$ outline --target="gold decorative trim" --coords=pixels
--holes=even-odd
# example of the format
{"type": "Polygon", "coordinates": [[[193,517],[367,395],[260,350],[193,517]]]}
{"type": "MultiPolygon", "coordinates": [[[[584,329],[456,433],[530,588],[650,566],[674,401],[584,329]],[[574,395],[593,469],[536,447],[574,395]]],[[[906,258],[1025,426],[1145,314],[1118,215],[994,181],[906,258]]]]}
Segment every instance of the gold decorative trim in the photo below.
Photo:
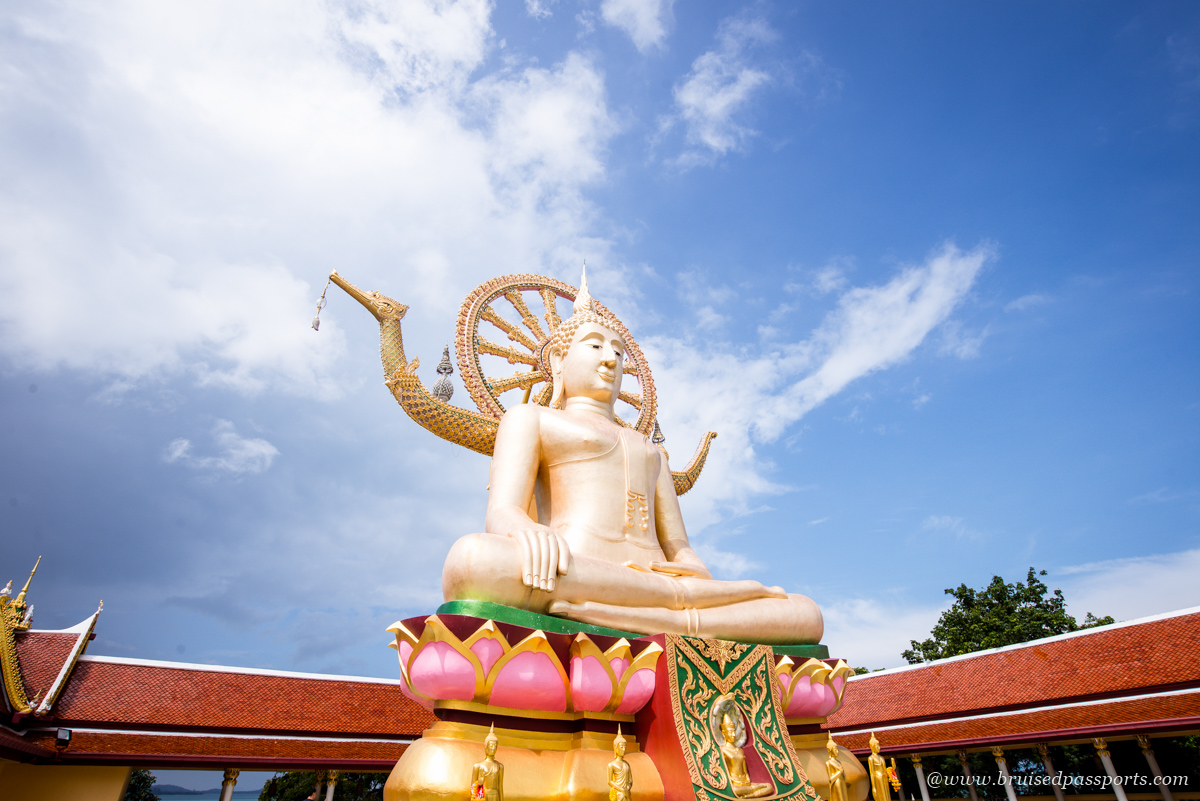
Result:
{"type": "Polygon", "coordinates": [[[561,713],[538,710],[519,709],[499,706],[481,702],[450,700],[440,700],[435,702],[435,709],[451,709],[488,715],[545,720],[551,720],[568,722],[582,720],[592,720],[622,723],[634,723],[637,716],[630,714],[619,714],[611,712],[593,712],[571,711],[561,713]]]}
{"type": "Polygon", "coordinates": [[[30,702],[26,695],[15,644],[15,633],[23,616],[14,606],[9,597],[0,597],[0,664],[7,701],[13,712],[29,714],[33,711],[30,702]]]}

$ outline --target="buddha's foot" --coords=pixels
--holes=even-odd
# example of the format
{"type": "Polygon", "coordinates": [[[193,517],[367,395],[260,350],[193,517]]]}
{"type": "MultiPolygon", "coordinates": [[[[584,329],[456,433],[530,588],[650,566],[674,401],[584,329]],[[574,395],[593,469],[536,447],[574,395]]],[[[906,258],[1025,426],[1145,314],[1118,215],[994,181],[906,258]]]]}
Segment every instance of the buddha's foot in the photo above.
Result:
{"type": "Polygon", "coordinates": [[[744,642],[773,644],[818,643],[823,631],[823,624],[819,610],[810,599],[797,595],[790,595],[784,598],[762,598],[716,607],[673,609],[658,607],[626,607],[590,601],[575,603],[559,599],[552,601],[547,610],[549,614],[585,623],[645,634],[668,633],[744,642]]]}

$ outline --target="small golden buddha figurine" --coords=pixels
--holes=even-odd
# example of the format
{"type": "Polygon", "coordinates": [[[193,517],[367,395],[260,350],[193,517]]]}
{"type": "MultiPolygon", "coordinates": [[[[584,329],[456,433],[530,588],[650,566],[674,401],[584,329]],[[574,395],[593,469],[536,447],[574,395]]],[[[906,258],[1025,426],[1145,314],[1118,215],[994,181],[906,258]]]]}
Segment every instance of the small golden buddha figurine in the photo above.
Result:
{"type": "Polygon", "coordinates": [[[827,742],[827,749],[830,757],[825,763],[826,770],[828,775],[830,792],[828,801],[850,801],[849,787],[845,777],[845,771],[839,759],[839,750],[830,733],[827,742]]]}
{"type": "Polygon", "coordinates": [[[446,559],[442,583],[445,600],[477,599],[632,632],[663,632],[758,643],[818,643],[823,632],[822,615],[812,600],[752,581],[716,581],[689,543],[666,454],[645,436],[614,419],[614,405],[621,393],[626,345],[621,324],[593,304],[584,276],[572,316],[560,324],[539,351],[539,363],[553,382],[549,407],[524,402],[509,409],[499,423],[492,457],[485,531],[458,539],[446,559]]]}
{"type": "Polygon", "coordinates": [[[494,732],[494,724],[490,730],[484,742],[485,759],[473,765],[471,783],[471,798],[486,801],[503,801],[503,765],[494,759],[498,744],[498,739],[494,732]]]}
{"type": "Polygon", "coordinates": [[[724,742],[720,748],[723,760],[731,784],[731,788],[737,798],[761,798],[774,794],[774,787],[768,783],[755,783],[751,781],[746,764],[746,758],[743,748],[746,738],[744,726],[740,719],[740,713],[734,708],[723,713],[720,729],[724,742]],[[734,715],[738,716],[735,721],[734,715]]]}
{"type": "Polygon", "coordinates": [[[631,767],[625,759],[627,741],[622,735],[618,725],[618,734],[614,741],[614,759],[608,764],[608,771],[609,797],[610,801],[631,801],[633,784],[631,767]]]}
{"type": "Polygon", "coordinates": [[[880,754],[880,743],[872,732],[869,744],[872,752],[868,759],[868,769],[871,784],[873,801],[891,801],[891,791],[889,785],[888,769],[885,761],[880,754]]]}

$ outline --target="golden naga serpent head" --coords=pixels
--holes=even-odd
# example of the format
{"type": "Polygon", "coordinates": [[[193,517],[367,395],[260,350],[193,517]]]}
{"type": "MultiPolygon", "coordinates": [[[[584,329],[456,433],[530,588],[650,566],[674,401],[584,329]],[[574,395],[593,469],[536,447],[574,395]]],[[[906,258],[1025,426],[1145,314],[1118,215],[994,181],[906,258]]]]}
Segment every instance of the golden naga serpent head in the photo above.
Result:
{"type": "MultiPolygon", "coordinates": [[[[375,291],[363,291],[333,271],[329,279],[370,311],[381,327],[381,353],[387,385],[410,418],[442,438],[490,457],[499,423],[506,410],[504,394],[516,390],[522,393],[518,403],[550,404],[553,383],[545,362],[545,351],[566,333],[559,305],[565,310],[579,298],[589,315],[595,315],[623,337],[627,347],[625,372],[637,378],[640,392],[621,391],[617,406],[633,420],[627,423],[618,411],[615,418],[619,424],[637,430],[661,447],[664,438],[657,422],[657,398],[649,366],[636,341],[616,316],[588,293],[584,282],[581,290],[550,277],[525,274],[500,276],[477,286],[464,300],[458,317],[455,346],[462,381],[479,411],[473,411],[449,404],[449,393],[443,388],[432,394],[415,374],[420,360],[406,360],[400,324],[409,307],[375,291]],[[515,368],[514,374],[495,376],[496,371],[515,368]],[[536,315],[530,303],[543,311],[536,315]]],[[[715,432],[706,432],[686,469],[672,474],[678,496],[692,489],[702,470],[715,432]]],[[[439,371],[448,376],[445,363],[439,371]]]]}
{"type": "Polygon", "coordinates": [[[375,318],[382,323],[386,320],[393,320],[397,322],[403,319],[408,310],[408,306],[397,302],[376,291],[365,292],[342,278],[334,269],[330,274],[329,279],[370,311],[375,318]]]}

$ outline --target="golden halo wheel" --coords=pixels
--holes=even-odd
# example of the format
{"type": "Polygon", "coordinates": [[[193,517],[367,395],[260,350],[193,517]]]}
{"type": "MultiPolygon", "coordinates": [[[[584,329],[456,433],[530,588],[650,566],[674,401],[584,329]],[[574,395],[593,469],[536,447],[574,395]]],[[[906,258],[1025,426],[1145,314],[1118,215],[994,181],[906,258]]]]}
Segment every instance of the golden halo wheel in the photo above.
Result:
{"type": "MultiPolygon", "coordinates": [[[[541,351],[564,318],[559,313],[558,299],[574,303],[578,289],[549,277],[523,274],[500,276],[476,287],[463,302],[458,319],[456,338],[456,353],[462,381],[481,413],[499,420],[508,406],[527,401],[548,406],[553,386],[540,361],[541,351]]],[[[640,393],[623,388],[616,408],[618,421],[649,437],[653,432],[656,416],[656,396],[651,372],[643,354],[628,330],[607,308],[593,299],[594,307],[610,320],[627,345],[624,373],[636,377],[640,393]],[[627,423],[625,418],[636,418],[635,423],[627,423]]]]}

